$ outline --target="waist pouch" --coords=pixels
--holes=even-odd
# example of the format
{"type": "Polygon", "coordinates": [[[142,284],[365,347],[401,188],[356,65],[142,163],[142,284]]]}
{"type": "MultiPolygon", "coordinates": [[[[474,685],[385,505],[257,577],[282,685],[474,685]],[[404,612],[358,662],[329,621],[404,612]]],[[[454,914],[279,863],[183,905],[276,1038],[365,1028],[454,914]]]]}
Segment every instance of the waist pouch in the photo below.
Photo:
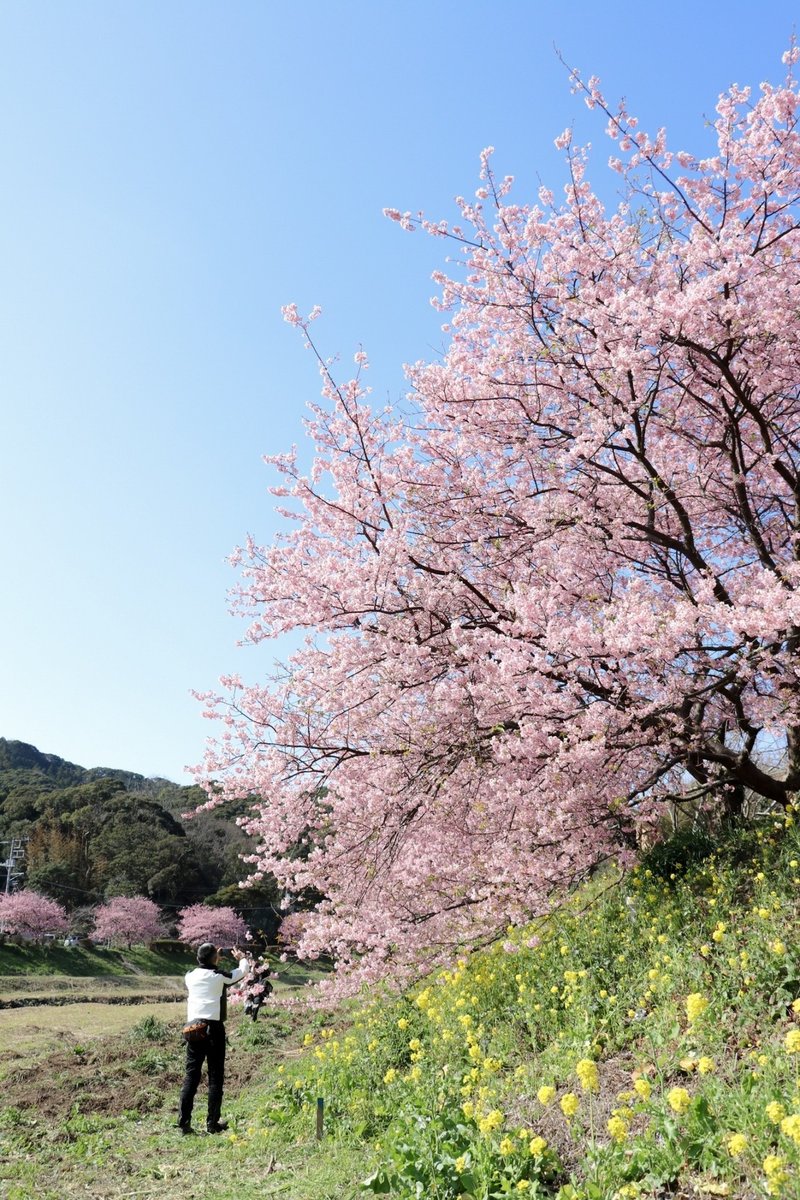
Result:
{"type": "Polygon", "coordinates": [[[182,1030],[182,1036],[185,1041],[190,1043],[194,1043],[205,1040],[209,1035],[209,1024],[205,1021],[197,1021],[185,1025],[182,1030]]]}

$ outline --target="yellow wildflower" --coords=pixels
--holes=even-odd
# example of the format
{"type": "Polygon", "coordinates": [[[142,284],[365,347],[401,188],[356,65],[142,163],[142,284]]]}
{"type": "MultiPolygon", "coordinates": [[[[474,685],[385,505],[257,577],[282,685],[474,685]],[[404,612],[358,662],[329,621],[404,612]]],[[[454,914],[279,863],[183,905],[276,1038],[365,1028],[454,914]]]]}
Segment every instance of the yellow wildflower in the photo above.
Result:
{"type": "Polygon", "coordinates": [[[556,1094],[556,1088],[550,1085],[542,1085],[537,1092],[537,1100],[544,1106],[550,1105],[556,1094]]]}
{"type": "Polygon", "coordinates": [[[469,1120],[474,1116],[474,1104],[470,1101],[466,1101],[462,1106],[462,1112],[465,1118],[469,1120]]]}
{"type": "Polygon", "coordinates": [[[794,1141],[796,1145],[800,1146],[800,1114],[795,1113],[783,1118],[780,1123],[780,1128],[783,1133],[794,1141]]]}
{"type": "Polygon", "coordinates": [[[397,1071],[393,1068],[389,1068],[385,1074],[383,1080],[384,1084],[391,1084],[395,1079],[397,1075],[397,1071]]]}
{"type": "Polygon", "coordinates": [[[613,1140],[618,1143],[624,1142],[629,1132],[629,1127],[625,1120],[619,1115],[614,1115],[607,1121],[607,1128],[613,1140]]]}
{"type": "Polygon", "coordinates": [[[522,1179],[517,1182],[516,1187],[517,1191],[523,1192],[529,1189],[531,1185],[529,1180],[525,1179],[522,1179]]]}
{"type": "Polygon", "coordinates": [[[492,1110],[484,1117],[478,1121],[478,1126],[481,1133],[486,1134],[491,1132],[498,1128],[503,1124],[504,1118],[503,1114],[498,1110],[492,1110]]]}
{"type": "Polygon", "coordinates": [[[789,1031],[786,1035],[784,1044],[788,1053],[793,1054],[800,1052],[800,1029],[794,1029],[789,1031]]]}
{"type": "Polygon", "coordinates": [[[467,1161],[466,1156],[462,1155],[455,1160],[454,1167],[455,1171],[459,1174],[463,1173],[466,1167],[466,1163],[467,1161]]]}
{"type": "Polygon", "coordinates": [[[397,1022],[397,1026],[400,1030],[404,1030],[408,1028],[410,1022],[405,1018],[400,1018],[397,1022]]]}
{"type": "Polygon", "coordinates": [[[768,1154],[763,1161],[763,1167],[767,1180],[767,1190],[770,1195],[779,1195],[783,1185],[788,1181],[789,1175],[786,1169],[787,1164],[785,1159],[775,1154],[768,1154]]]}
{"type": "Polygon", "coordinates": [[[570,1092],[564,1095],[560,1101],[560,1107],[565,1117],[571,1118],[578,1112],[580,1105],[578,1098],[575,1094],[570,1092]]]}
{"type": "Polygon", "coordinates": [[[772,1101],[766,1107],[766,1114],[770,1122],[778,1126],[786,1115],[786,1109],[779,1101],[772,1101]]]}
{"type": "Polygon", "coordinates": [[[529,1152],[531,1156],[539,1157],[543,1154],[547,1147],[547,1142],[543,1137],[537,1136],[532,1139],[529,1146],[529,1152]]]}
{"type": "Polygon", "coordinates": [[[650,1099],[651,1093],[651,1084],[645,1077],[641,1077],[636,1079],[633,1086],[635,1091],[642,1100],[646,1101],[650,1099]]]}
{"type": "Polygon", "coordinates": [[[703,996],[699,993],[691,993],[687,997],[685,1002],[687,1017],[690,1023],[693,1023],[701,1017],[708,1007],[709,1003],[708,999],[703,996]]]}
{"type": "Polygon", "coordinates": [[[577,1063],[575,1070],[577,1076],[584,1090],[593,1092],[598,1090],[599,1086],[599,1081],[596,1063],[592,1059],[584,1058],[577,1063]]]}
{"type": "Polygon", "coordinates": [[[739,1158],[746,1150],[748,1143],[746,1135],[739,1133],[734,1133],[728,1139],[727,1146],[728,1152],[732,1158],[739,1158]]]}
{"type": "Polygon", "coordinates": [[[670,1090],[667,1095],[667,1100],[669,1105],[676,1113],[681,1114],[687,1110],[691,1103],[691,1097],[685,1088],[679,1087],[675,1087],[670,1090]]]}
{"type": "Polygon", "coordinates": [[[499,1147],[499,1151],[501,1155],[507,1156],[512,1154],[514,1150],[514,1144],[510,1137],[506,1136],[501,1141],[499,1147]]]}
{"type": "Polygon", "coordinates": [[[716,1065],[713,1059],[707,1056],[701,1056],[698,1061],[697,1066],[699,1072],[704,1075],[715,1072],[716,1065]]]}

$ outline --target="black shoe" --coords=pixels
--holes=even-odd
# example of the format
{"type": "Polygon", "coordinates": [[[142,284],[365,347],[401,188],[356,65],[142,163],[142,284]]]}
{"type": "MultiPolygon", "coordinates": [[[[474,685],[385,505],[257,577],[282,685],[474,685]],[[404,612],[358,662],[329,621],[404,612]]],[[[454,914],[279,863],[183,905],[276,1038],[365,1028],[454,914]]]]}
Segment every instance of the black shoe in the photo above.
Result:
{"type": "Polygon", "coordinates": [[[210,1134],[218,1134],[227,1131],[228,1127],[228,1121],[220,1121],[213,1124],[207,1125],[207,1132],[210,1134]]]}
{"type": "Polygon", "coordinates": [[[197,1132],[189,1125],[185,1125],[179,1124],[178,1128],[182,1136],[193,1135],[197,1132]]]}

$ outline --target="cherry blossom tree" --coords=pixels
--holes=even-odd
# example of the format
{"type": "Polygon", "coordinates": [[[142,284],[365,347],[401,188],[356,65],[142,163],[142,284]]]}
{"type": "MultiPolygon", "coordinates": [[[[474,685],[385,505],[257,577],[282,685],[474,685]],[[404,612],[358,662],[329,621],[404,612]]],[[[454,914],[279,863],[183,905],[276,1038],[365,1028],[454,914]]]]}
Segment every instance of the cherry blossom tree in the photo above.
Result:
{"type": "Polygon", "coordinates": [[[21,935],[40,941],[46,934],[59,935],[65,933],[68,928],[68,919],[64,908],[55,901],[28,888],[8,894],[0,894],[0,931],[14,935],[21,935]]]}
{"type": "Polygon", "coordinates": [[[213,907],[199,903],[182,909],[179,914],[178,933],[180,940],[193,945],[209,942],[224,946],[234,946],[247,939],[248,929],[243,919],[230,907],[213,907]]]}
{"type": "Polygon", "coordinates": [[[95,914],[95,926],[92,935],[93,941],[107,941],[112,944],[123,943],[129,947],[136,945],[145,944],[165,935],[166,926],[159,907],[152,901],[143,896],[127,897],[120,896],[97,908],[95,914]]]}
{"type": "Polygon", "coordinates": [[[235,601],[254,643],[300,629],[306,640],[282,672],[260,687],[229,676],[206,710],[226,723],[205,764],[212,805],[228,797],[260,796],[258,872],[272,872],[289,895],[314,887],[323,898],[311,915],[293,914],[283,927],[303,955],[334,952],[351,987],[389,972],[407,974],[541,911],[550,894],[608,855],[624,862],[642,825],[654,825],[667,805],[705,806],[735,821],[749,796],[785,807],[800,787],[800,137],[793,46],[781,86],[733,87],[718,100],[711,143],[698,152],[671,151],[664,130],[648,135],[624,106],[611,106],[594,78],[573,85],[606,124],[620,201],[610,209],[588,182],[589,156],[566,131],[557,139],[568,168],[562,201],[544,187],[533,205],[516,202],[484,152],[480,187],[454,226],[390,209],[386,213],[408,231],[421,228],[459,248],[449,271],[435,275],[449,345],[441,360],[408,366],[410,394],[404,406],[371,407],[363,351],[351,380],[339,383],[317,347],[295,305],[285,310],[319,360],[324,401],[312,407],[307,429],[317,456],[305,474],[295,453],[272,458],[292,526],[269,547],[250,539],[233,557],[242,574],[235,601]]]}

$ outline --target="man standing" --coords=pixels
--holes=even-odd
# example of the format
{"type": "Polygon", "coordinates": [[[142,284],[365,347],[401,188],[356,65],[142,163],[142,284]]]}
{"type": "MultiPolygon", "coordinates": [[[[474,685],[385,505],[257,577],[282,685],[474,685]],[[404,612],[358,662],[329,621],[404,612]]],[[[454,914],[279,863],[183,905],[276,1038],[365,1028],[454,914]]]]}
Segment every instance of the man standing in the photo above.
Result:
{"type": "Polygon", "coordinates": [[[180,1097],[180,1113],[178,1125],[183,1135],[194,1133],[191,1122],[194,1099],[200,1080],[203,1061],[208,1060],[208,1094],[207,1131],[212,1134],[224,1132],[228,1123],[220,1120],[224,1080],[225,1047],[225,1022],[227,1002],[226,988],[244,978],[248,970],[248,962],[237,947],[232,952],[239,960],[239,966],[230,973],[220,970],[218,966],[221,949],[210,943],[203,943],[197,951],[198,967],[184,975],[188,991],[187,1024],[202,1022],[207,1026],[206,1034],[198,1040],[187,1042],[186,1071],[180,1097]]]}

